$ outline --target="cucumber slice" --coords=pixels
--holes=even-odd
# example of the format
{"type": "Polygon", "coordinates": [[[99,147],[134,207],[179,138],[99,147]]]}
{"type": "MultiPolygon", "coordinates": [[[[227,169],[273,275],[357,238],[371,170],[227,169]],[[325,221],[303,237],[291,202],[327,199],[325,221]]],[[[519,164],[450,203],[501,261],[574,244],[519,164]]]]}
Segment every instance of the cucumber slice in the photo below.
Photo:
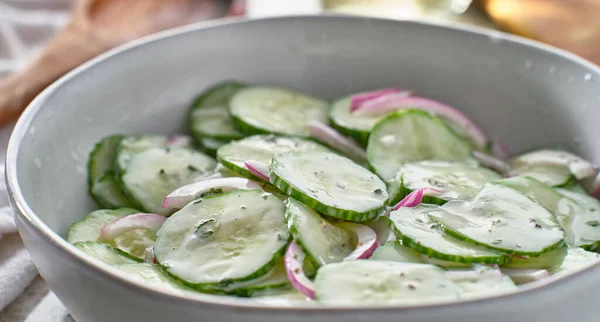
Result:
{"type": "Polygon", "coordinates": [[[457,262],[447,261],[441,260],[424,255],[421,256],[421,257],[424,263],[435,265],[446,269],[468,268],[469,268],[473,265],[470,264],[457,262]]]}
{"type": "Polygon", "coordinates": [[[569,206],[571,210],[568,214],[562,215],[557,215],[557,219],[564,228],[567,236],[566,241],[568,245],[581,247],[587,250],[596,250],[600,244],[600,200],[586,194],[582,194],[564,189],[557,189],[558,192],[570,199],[580,206],[579,208],[575,207],[572,203],[563,201],[563,203],[559,204],[559,209],[564,209],[569,206]]]}
{"type": "Polygon", "coordinates": [[[582,194],[587,195],[588,193],[583,187],[582,185],[576,182],[571,182],[571,183],[567,185],[562,188],[563,189],[573,192],[582,194]]]}
{"type": "Polygon", "coordinates": [[[448,235],[434,222],[427,217],[427,213],[434,211],[439,211],[439,206],[422,205],[412,208],[402,207],[395,211],[391,212],[389,218],[391,226],[395,233],[402,242],[402,244],[430,257],[446,261],[465,263],[475,263],[502,264],[510,261],[510,256],[479,246],[473,244],[448,235]]]}
{"type": "Polygon", "coordinates": [[[370,260],[388,261],[405,262],[419,263],[423,263],[420,253],[417,252],[410,248],[403,246],[399,241],[393,241],[388,243],[377,248],[374,252],[370,258],[370,260]]]}
{"type": "Polygon", "coordinates": [[[113,208],[132,207],[133,205],[122,192],[120,185],[114,174],[114,170],[117,148],[124,136],[114,135],[105,138],[96,144],[89,157],[88,166],[88,184],[90,194],[99,205],[104,208],[113,208]]]}
{"type": "Polygon", "coordinates": [[[485,296],[496,295],[500,293],[504,293],[516,290],[518,288],[510,278],[502,274],[499,269],[487,266],[477,265],[469,270],[452,270],[447,273],[447,275],[453,283],[459,287],[461,291],[461,298],[472,298],[485,296]]]}
{"type": "Polygon", "coordinates": [[[495,172],[480,166],[474,162],[468,162],[430,161],[426,161],[406,163],[400,167],[392,186],[388,192],[390,196],[389,205],[394,205],[401,201],[404,197],[414,190],[430,187],[444,191],[444,193],[436,197],[430,196],[424,196],[423,203],[427,203],[442,204],[450,200],[459,199],[465,200],[470,198],[477,194],[485,184],[491,181],[502,179],[502,176],[495,172]]]}
{"type": "Polygon", "coordinates": [[[194,291],[182,285],[181,285],[166,275],[157,264],[156,265],[145,263],[137,263],[135,264],[126,264],[113,266],[118,274],[121,274],[129,280],[136,282],[146,287],[156,289],[164,292],[182,295],[193,295],[194,291]]]}
{"type": "Polygon", "coordinates": [[[253,301],[263,304],[271,305],[281,307],[281,306],[292,307],[298,304],[302,304],[307,305],[308,303],[312,303],[316,305],[317,303],[308,298],[304,295],[296,290],[297,289],[285,289],[267,290],[253,293],[252,297],[253,301]]]}
{"type": "Polygon", "coordinates": [[[487,183],[472,201],[450,201],[439,208],[426,211],[427,215],[433,220],[441,224],[445,231],[453,236],[511,254],[530,256],[538,256],[557,247],[563,243],[564,233],[551,212],[536,202],[515,190],[500,184],[487,183]]]}
{"type": "Polygon", "coordinates": [[[495,182],[512,188],[535,200],[554,214],[558,222],[565,231],[565,242],[571,246],[578,246],[590,250],[597,248],[600,243],[600,201],[590,196],[563,189],[554,189],[543,183],[535,179],[528,177],[515,177],[497,181],[495,182]]]}
{"type": "Polygon", "coordinates": [[[578,247],[569,247],[566,251],[566,255],[560,263],[559,265],[554,266],[549,269],[552,274],[566,274],[600,261],[600,255],[594,252],[590,252],[578,247]]]}
{"type": "Polygon", "coordinates": [[[216,85],[208,89],[197,98],[191,107],[190,114],[191,131],[195,138],[203,144],[204,138],[209,138],[228,141],[242,138],[244,134],[235,129],[233,121],[228,112],[228,104],[231,97],[239,90],[245,87],[245,85],[237,82],[224,82],[216,85]]]}
{"type": "Polygon", "coordinates": [[[229,111],[237,128],[246,134],[254,134],[271,133],[295,136],[309,137],[308,122],[317,121],[328,124],[328,106],[326,102],[301,93],[286,89],[270,87],[249,87],[239,91],[231,97],[229,104],[229,111]]]}
{"type": "MultiPolygon", "coordinates": [[[[119,218],[140,212],[138,210],[127,208],[112,210],[97,210],[85,216],[81,221],[77,222],[72,225],[68,234],[67,241],[71,243],[84,242],[101,242],[100,231],[103,226],[119,218]]],[[[123,234],[108,244],[115,247],[129,255],[131,257],[140,260],[144,257],[146,249],[154,244],[155,234],[153,231],[145,229],[137,229],[123,234]]]]}
{"type": "Polygon", "coordinates": [[[124,264],[140,262],[138,258],[131,257],[130,255],[115,248],[103,243],[89,242],[76,242],[74,246],[91,256],[105,263],[112,265],[124,264]]]}
{"type": "Polygon", "coordinates": [[[290,289],[291,285],[287,277],[283,258],[280,258],[273,268],[266,274],[256,279],[243,282],[239,282],[228,285],[227,287],[223,289],[225,293],[243,297],[249,297],[254,296],[254,294],[260,293],[271,290],[290,289]]]}
{"type": "Polygon", "coordinates": [[[336,226],[316,212],[293,198],[288,198],[286,202],[287,208],[285,214],[290,232],[296,242],[319,266],[342,261],[348,255],[353,251],[353,247],[351,237],[349,233],[343,229],[336,226]]]}
{"type": "Polygon", "coordinates": [[[113,171],[107,171],[106,173],[95,181],[90,188],[90,193],[98,204],[102,207],[109,209],[134,207],[134,205],[123,193],[120,184],[113,171]]]}
{"type": "Polygon", "coordinates": [[[121,178],[125,192],[131,199],[136,201],[144,211],[164,215],[170,215],[174,209],[165,209],[161,207],[163,201],[167,194],[179,187],[197,181],[210,175],[216,167],[216,161],[200,152],[185,148],[153,148],[137,154],[131,159],[121,178]]]}
{"type": "Polygon", "coordinates": [[[215,158],[217,154],[217,150],[221,147],[230,142],[228,141],[221,140],[210,138],[200,138],[198,139],[197,139],[200,146],[200,149],[206,153],[207,154],[215,158]]]}
{"type": "Polygon", "coordinates": [[[99,178],[105,175],[105,173],[114,169],[115,160],[118,146],[123,139],[123,136],[119,135],[112,135],[104,138],[96,144],[90,155],[88,163],[88,177],[90,185],[99,178]]]}
{"type": "Polygon", "coordinates": [[[325,304],[348,305],[359,305],[416,304],[455,299],[459,298],[459,289],[446,276],[443,270],[435,266],[427,264],[408,263],[384,261],[356,260],[326,265],[320,268],[315,279],[315,291],[317,300],[325,304]]]}
{"type": "Polygon", "coordinates": [[[475,162],[471,154],[472,150],[470,143],[455,132],[441,119],[423,111],[409,109],[388,115],[373,127],[367,146],[367,159],[370,165],[381,178],[385,181],[393,179],[403,163],[408,162],[435,159],[449,161],[471,161],[475,162]]]}
{"type": "Polygon", "coordinates": [[[205,179],[227,178],[234,177],[240,177],[238,174],[230,170],[222,165],[221,163],[217,163],[217,164],[213,173],[205,179]]]}
{"type": "Polygon", "coordinates": [[[110,244],[123,251],[135,258],[140,260],[144,259],[147,249],[153,246],[156,238],[156,234],[154,231],[147,229],[138,229],[125,233],[116,238],[115,240],[110,242],[110,244]]]}
{"type": "Polygon", "coordinates": [[[299,138],[280,137],[272,135],[255,135],[241,140],[232,142],[219,148],[217,152],[217,159],[226,167],[232,171],[242,176],[256,180],[260,182],[265,181],[250,173],[244,164],[245,161],[252,160],[258,161],[268,166],[271,164],[272,158],[279,154],[294,151],[321,151],[326,152],[331,150],[319,144],[312,141],[299,138]]]}
{"type": "Polygon", "coordinates": [[[564,260],[567,255],[567,247],[560,247],[545,253],[537,257],[513,257],[510,263],[502,265],[503,268],[535,269],[546,269],[550,271],[554,270],[557,266],[558,268],[564,260]]]}
{"type": "Polygon", "coordinates": [[[383,245],[395,241],[397,239],[390,227],[388,219],[384,216],[380,216],[375,219],[363,223],[368,226],[376,232],[379,245],[383,245]]]}
{"type": "Polygon", "coordinates": [[[380,120],[386,116],[384,115],[355,115],[350,112],[350,104],[352,95],[338,99],[331,106],[329,118],[332,125],[335,128],[342,134],[353,137],[357,142],[364,146],[367,145],[369,135],[374,125],[380,120]]]}
{"type": "Polygon", "coordinates": [[[100,229],[105,225],[116,220],[116,219],[140,212],[138,210],[129,208],[120,208],[122,209],[110,210],[104,209],[91,212],[79,221],[72,224],[67,236],[67,241],[73,244],[79,242],[85,242],[87,241],[96,242],[100,240],[100,229]]]}
{"type": "Polygon", "coordinates": [[[203,198],[189,204],[168,218],[158,232],[154,250],[155,257],[169,274],[187,285],[203,291],[218,290],[234,282],[252,280],[268,273],[283,254],[290,238],[284,215],[285,205],[273,195],[257,190],[238,190],[232,192],[211,197],[203,198]]]}
{"type": "Polygon", "coordinates": [[[351,221],[361,222],[376,218],[383,211],[387,198],[386,186],[377,176],[348,159],[333,153],[325,152],[290,152],[274,156],[270,169],[271,182],[283,192],[316,210],[327,215],[351,221]]]}
{"type": "Polygon", "coordinates": [[[150,135],[143,136],[133,136],[125,137],[120,143],[117,148],[116,163],[115,170],[118,176],[120,177],[127,167],[134,156],[147,150],[153,148],[166,148],[168,144],[168,139],[166,136],[150,135]]]}
{"type": "Polygon", "coordinates": [[[531,177],[548,185],[554,187],[560,187],[565,186],[573,182],[575,179],[566,163],[561,167],[561,162],[557,162],[557,153],[547,153],[543,150],[538,150],[523,154],[510,160],[510,164],[514,175],[525,176],[531,177]]]}

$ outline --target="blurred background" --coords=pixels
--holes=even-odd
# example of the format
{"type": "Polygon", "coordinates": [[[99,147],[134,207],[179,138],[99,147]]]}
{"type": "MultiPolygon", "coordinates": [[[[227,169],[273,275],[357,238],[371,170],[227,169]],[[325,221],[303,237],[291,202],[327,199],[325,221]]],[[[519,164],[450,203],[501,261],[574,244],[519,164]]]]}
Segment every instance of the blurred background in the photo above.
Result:
{"type": "Polygon", "coordinates": [[[68,71],[96,55],[120,44],[158,31],[198,21],[230,16],[245,16],[249,18],[284,15],[333,13],[397,19],[426,21],[439,24],[470,25],[509,32],[563,48],[600,65],[600,0],[0,0],[0,125],[14,120],[31,100],[50,83],[68,71]]]}

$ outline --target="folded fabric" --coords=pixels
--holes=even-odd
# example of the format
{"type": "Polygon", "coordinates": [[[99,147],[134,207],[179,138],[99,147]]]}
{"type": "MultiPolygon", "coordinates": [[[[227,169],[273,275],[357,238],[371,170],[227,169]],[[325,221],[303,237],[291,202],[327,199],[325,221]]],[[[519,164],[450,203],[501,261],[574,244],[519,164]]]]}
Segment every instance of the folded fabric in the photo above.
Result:
{"type": "Polygon", "coordinates": [[[3,236],[0,246],[0,311],[3,309],[22,293],[25,289],[33,280],[37,275],[37,270],[31,259],[29,254],[24,247],[21,241],[20,236],[16,233],[11,233],[3,236]]]}

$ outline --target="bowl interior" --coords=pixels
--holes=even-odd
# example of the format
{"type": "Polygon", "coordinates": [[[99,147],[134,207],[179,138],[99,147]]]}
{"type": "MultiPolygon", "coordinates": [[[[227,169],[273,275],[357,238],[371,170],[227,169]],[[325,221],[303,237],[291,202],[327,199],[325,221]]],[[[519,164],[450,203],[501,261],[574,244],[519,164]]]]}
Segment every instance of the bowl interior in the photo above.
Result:
{"type": "Polygon", "coordinates": [[[447,103],[463,111],[478,123],[493,138],[500,138],[514,152],[540,147],[564,146],[594,161],[600,160],[600,142],[597,138],[597,121],[600,117],[600,74],[597,68],[572,56],[548,47],[531,47],[528,42],[494,33],[482,33],[415,23],[345,17],[294,17],[230,23],[201,29],[190,27],[167,33],[136,46],[127,46],[90,64],[58,82],[38,98],[18,124],[13,138],[18,146],[16,169],[19,190],[27,204],[44,223],[64,237],[70,225],[95,207],[87,192],[86,166],[88,154],[96,141],[109,134],[158,133],[168,134],[186,132],[186,112],[194,97],[205,88],[218,81],[233,79],[251,83],[270,84],[293,88],[330,100],[353,92],[380,87],[398,86],[447,103]]]}

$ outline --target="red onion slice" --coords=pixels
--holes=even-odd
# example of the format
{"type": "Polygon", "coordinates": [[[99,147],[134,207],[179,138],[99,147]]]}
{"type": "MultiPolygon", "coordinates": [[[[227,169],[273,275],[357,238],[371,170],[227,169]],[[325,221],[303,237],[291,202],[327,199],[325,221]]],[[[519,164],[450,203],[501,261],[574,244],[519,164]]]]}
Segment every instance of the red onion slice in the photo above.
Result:
{"type": "Polygon", "coordinates": [[[182,208],[190,202],[196,199],[204,193],[219,189],[225,192],[236,190],[243,190],[262,189],[260,185],[255,182],[244,178],[233,177],[229,178],[221,178],[204,180],[183,186],[174,190],[166,196],[162,204],[162,208],[182,208]]]}
{"type": "Polygon", "coordinates": [[[399,88],[386,88],[384,89],[375,90],[371,91],[363,92],[356,94],[351,97],[350,106],[350,112],[353,112],[359,108],[364,102],[381,97],[381,96],[394,93],[399,93],[403,92],[406,93],[410,93],[399,88]]]}
{"type": "Polygon", "coordinates": [[[345,261],[363,259],[368,259],[372,254],[378,246],[378,241],[376,232],[368,226],[349,222],[339,223],[338,226],[353,233],[357,236],[357,245],[354,251],[344,258],[345,261]]]}
{"type": "Polygon", "coordinates": [[[491,147],[493,155],[498,158],[502,160],[507,160],[512,154],[511,150],[501,141],[497,139],[492,142],[492,143],[491,147]]]}
{"type": "Polygon", "coordinates": [[[473,151],[473,156],[478,159],[481,164],[496,171],[501,174],[506,175],[510,173],[511,169],[509,164],[500,159],[488,154],[484,153],[480,151],[473,151]]]}
{"type": "Polygon", "coordinates": [[[598,199],[600,199],[600,172],[593,180],[591,187],[588,192],[590,195],[598,199]]]}
{"type": "Polygon", "coordinates": [[[267,166],[263,163],[258,161],[253,160],[249,160],[245,162],[244,163],[244,164],[249,171],[254,175],[265,181],[269,182],[269,170],[267,166]]]}
{"type": "Polygon", "coordinates": [[[302,249],[293,241],[292,241],[286,252],[284,260],[286,273],[293,287],[301,293],[311,299],[315,299],[314,285],[312,281],[307,278],[303,271],[303,265],[306,255],[302,249]]]}
{"type": "Polygon", "coordinates": [[[350,138],[344,136],[333,128],[327,125],[317,121],[309,121],[309,130],[312,137],[336,150],[340,151],[356,161],[362,162],[366,162],[366,152],[358,143],[350,138]]]}
{"type": "Polygon", "coordinates": [[[191,137],[184,135],[174,135],[168,139],[167,144],[170,147],[187,147],[191,146],[193,141],[191,137]]]}
{"type": "Polygon", "coordinates": [[[542,269],[518,269],[516,268],[512,269],[506,268],[502,268],[501,271],[512,279],[515,284],[520,284],[527,283],[539,280],[550,276],[551,275],[548,270],[542,269]]]}
{"type": "Polygon", "coordinates": [[[424,196],[438,196],[444,192],[434,188],[423,188],[415,190],[410,193],[403,199],[397,204],[393,208],[393,210],[397,210],[401,207],[415,207],[421,203],[424,196]]]}
{"type": "Polygon", "coordinates": [[[148,229],[154,231],[158,231],[167,218],[156,214],[138,213],[119,218],[116,220],[103,226],[100,231],[100,238],[106,241],[110,241],[127,232],[138,229],[148,229]]]}
{"type": "Polygon", "coordinates": [[[408,96],[402,93],[384,95],[377,99],[368,100],[355,110],[354,114],[359,115],[379,115],[388,113],[392,111],[414,108],[420,109],[441,117],[447,120],[451,123],[459,128],[464,136],[468,138],[475,146],[481,149],[486,147],[488,139],[484,131],[461,112],[449,106],[434,100],[426,98],[414,96],[408,96]]]}

